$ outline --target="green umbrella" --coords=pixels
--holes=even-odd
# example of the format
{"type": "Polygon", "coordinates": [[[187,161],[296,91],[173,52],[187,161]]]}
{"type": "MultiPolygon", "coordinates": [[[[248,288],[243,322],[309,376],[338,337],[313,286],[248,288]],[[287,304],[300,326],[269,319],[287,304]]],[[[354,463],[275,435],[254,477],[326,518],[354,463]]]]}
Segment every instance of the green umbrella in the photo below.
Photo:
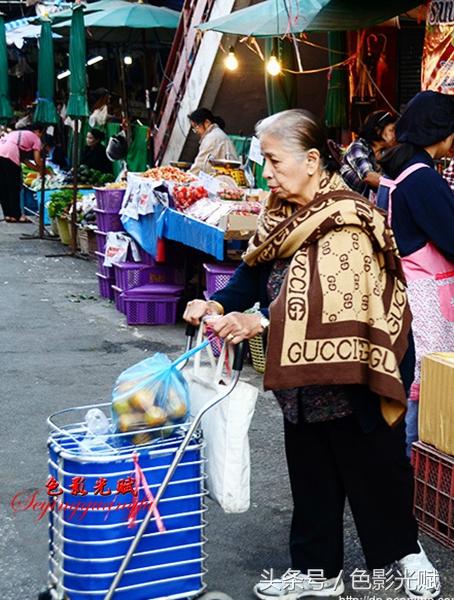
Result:
{"type": "MultiPolygon", "coordinates": [[[[342,67],[333,69],[329,79],[328,86],[325,109],[325,123],[327,127],[348,129],[348,117],[349,96],[348,81],[348,67],[344,66],[342,67]]],[[[345,33],[337,31],[328,32],[329,61],[332,66],[342,61],[347,55],[345,33]]]]}
{"type": "Polygon", "coordinates": [[[71,250],[74,255],[77,249],[77,232],[76,217],[77,195],[78,180],[77,173],[79,158],[79,128],[81,119],[85,119],[89,116],[89,112],[87,99],[86,54],[86,46],[84,20],[84,15],[82,6],[76,6],[73,11],[71,22],[70,40],[69,49],[69,67],[70,71],[69,86],[70,91],[67,112],[68,116],[74,119],[73,160],[73,196],[71,218],[71,250]]]}
{"type": "Polygon", "coordinates": [[[362,0],[267,0],[258,4],[234,12],[229,15],[199,25],[199,30],[209,30],[246,36],[265,37],[282,35],[307,31],[356,30],[378,24],[421,4],[421,0],[383,0],[366,3],[362,0]]]}
{"type": "MultiPolygon", "coordinates": [[[[98,11],[107,9],[112,7],[119,2],[124,4],[125,0],[98,0],[97,2],[93,2],[89,4],[84,6],[84,10],[85,14],[98,11]]],[[[49,15],[53,23],[59,23],[67,20],[71,20],[73,9],[69,8],[67,9],[52,13],[49,15]]]]}
{"type": "Polygon", "coordinates": [[[84,118],[89,116],[89,112],[87,100],[86,63],[86,48],[84,18],[83,10],[82,6],[77,6],[73,11],[71,22],[69,53],[69,68],[70,72],[69,85],[70,94],[67,109],[68,116],[72,118],[84,118]]]}
{"type": "Polygon", "coordinates": [[[0,14],[0,122],[6,122],[14,115],[8,98],[8,93],[9,89],[8,82],[8,70],[7,51],[5,27],[3,16],[0,14]]]}
{"type": "MultiPolygon", "coordinates": [[[[165,8],[137,2],[128,2],[120,0],[114,0],[106,5],[105,9],[93,12],[85,18],[85,26],[90,29],[90,39],[99,42],[119,42],[124,43],[134,41],[137,37],[137,30],[140,29],[147,33],[142,37],[141,41],[151,42],[172,41],[172,37],[156,30],[172,30],[178,27],[180,15],[177,11],[165,8]]],[[[54,27],[63,30],[70,24],[66,21],[55,25],[54,27]]],[[[105,2],[101,0],[89,6],[93,7],[97,5],[100,9],[105,2]]]]}
{"type": "Polygon", "coordinates": [[[58,116],[56,108],[54,104],[55,70],[54,64],[53,41],[50,21],[46,19],[42,21],[41,32],[39,44],[38,75],[38,95],[37,104],[34,116],[35,121],[47,124],[53,124],[58,123],[58,116]]]}

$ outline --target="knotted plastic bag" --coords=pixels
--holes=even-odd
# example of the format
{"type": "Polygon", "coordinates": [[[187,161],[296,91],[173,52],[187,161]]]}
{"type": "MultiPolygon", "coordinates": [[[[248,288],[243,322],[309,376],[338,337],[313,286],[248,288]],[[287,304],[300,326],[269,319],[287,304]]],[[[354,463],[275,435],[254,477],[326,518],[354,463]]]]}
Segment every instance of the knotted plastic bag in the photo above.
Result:
{"type": "Polygon", "coordinates": [[[117,380],[113,391],[112,408],[113,421],[117,432],[123,433],[140,431],[131,439],[134,444],[147,443],[153,436],[153,432],[145,433],[139,433],[143,429],[149,430],[183,422],[189,414],[189,392],[187,383],[182,373],[175,367],[179,361],[171,362],[167,356],[162,353],[158,353],[134,365],[121,373],[117,380]]]}

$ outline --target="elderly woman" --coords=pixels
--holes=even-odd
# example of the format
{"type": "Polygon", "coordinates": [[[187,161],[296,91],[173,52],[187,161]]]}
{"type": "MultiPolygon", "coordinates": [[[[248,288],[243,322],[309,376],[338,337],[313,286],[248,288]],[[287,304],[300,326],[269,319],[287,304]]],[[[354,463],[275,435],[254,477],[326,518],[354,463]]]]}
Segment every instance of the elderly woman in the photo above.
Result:
{"type": "Polygon", "coordinates": [[[405,453],[404,416],[407,390],[411,382],[415,354],[409,345],[410,319],[403,277],[393,237],[382,213],[359,195],[347,189],[340,176],[333,172],[324,130],[311,114],[302,110],[289,110],[265,119],[256,128],[266,162],[264,173],[271,192],[242,263],[227,287],[207,301],[195,300],[188,304],[184,318],[196,326],[205,315],[216,333],[234,344],[269,329],[264,386],[273,391],[284,413],[285,444],[294,508],[290,537],[291,568],[301,573],[290,586],[283,578],[257,584],[254,589],[257,598],[291,600],[311,595],[329,596],[343,593],[343,518],[345,502],[348,497],[369,569],[379,569],[398,561],[409,597],[435,598],[440,590],[438,574],[419,545],[417,527],[412,510],[413,484],[411,467],[405,453]],[[255,315],[241,313],[259,300],[262,311],[255,315]],[[323,582],[310,576],[315,570],[323,572],[323,582]]]}

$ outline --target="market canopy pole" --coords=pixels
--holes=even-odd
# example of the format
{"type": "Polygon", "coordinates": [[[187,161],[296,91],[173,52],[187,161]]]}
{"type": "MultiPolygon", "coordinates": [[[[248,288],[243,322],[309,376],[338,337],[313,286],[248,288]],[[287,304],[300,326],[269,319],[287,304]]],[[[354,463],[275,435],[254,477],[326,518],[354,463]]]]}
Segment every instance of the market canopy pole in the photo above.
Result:
{"type": "MultiPolygon", "coordinates": [[[[43,18],[41,28],[41,33],[39,41],[38,74],[38,95],[34,118],[35,122],[39,122],[48,125],[54,125],[58,123],[58,114],[54,102],[55,78],[54,53],[52,32],[49,18],[43,18]]],[[[39,208],[39,225],[38,238],[44,239],[46,231],[44,225],[45,184],[46,166],[46,153],[43,146],[41,154],[42,158],[41,177],[41,184],[39,208]]]]}
{"type": "Polygon", "coordinates": [[[71,216],[71,251],[74,256],[77,250],[77,207],[78,179],[77,175],[79,163],[79,129],[81,120],[88,118],[89,112],[87,98],[86,65],[86,48],[85,31],[83,7],[79,5],[74,7],[71,22],[69,53],[69,68],[70,72],[69,85],[69,99],[67,109],[67,115],[74,120],[73,161],[72,160],[73,178],[73,196],[71,216]]]}
{"type": "Polygon", "coordinates": [[[7,54],[6,33],[3,15],[0,12],[0,122],[7,122],[12,118],[13,114],[12,108],[9,99],[8,66],[7,54]]]}

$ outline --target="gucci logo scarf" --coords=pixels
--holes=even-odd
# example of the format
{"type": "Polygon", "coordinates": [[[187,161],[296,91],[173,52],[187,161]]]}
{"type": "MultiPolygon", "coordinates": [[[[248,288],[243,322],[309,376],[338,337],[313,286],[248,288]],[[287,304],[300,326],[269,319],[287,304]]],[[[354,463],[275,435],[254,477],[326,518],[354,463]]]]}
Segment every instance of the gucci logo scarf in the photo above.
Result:
{"type": "Polygon", "coordinates": [[[300,209],[271,197],[260,217],[257,232],[251,240],[243,259],[250,266],[280,258],[291,258],[289,269],[279,295],[270,306],[270,326],[264,383],[265,389],[281,389],[311,385],[366,385],[381,398],[382,414],[390,425],[399,421],[405,412],[406,396],[399,370],[399,365],[407,349],[411,317],[406,294],[405,281],[393,235],[383,213],[358,194],[346,189],[336,189],[336,179],[331,185],[316,196],[312,202],[300,209]]]}

